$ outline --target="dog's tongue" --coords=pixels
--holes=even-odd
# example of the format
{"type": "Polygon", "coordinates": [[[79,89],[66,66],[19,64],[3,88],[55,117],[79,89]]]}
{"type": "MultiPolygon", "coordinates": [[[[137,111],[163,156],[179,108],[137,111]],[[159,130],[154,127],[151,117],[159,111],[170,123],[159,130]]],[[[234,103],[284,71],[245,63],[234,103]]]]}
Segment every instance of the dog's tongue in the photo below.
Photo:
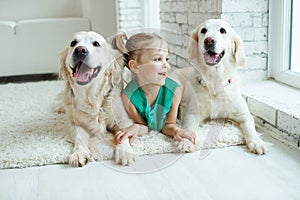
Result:
{"type": "Polygon", "coordinates": [[[82,63],[80,67],[79,66],[79,70],[77,66],[77,70],[75,74],[74,72],[74,76],[78,83],[79,82],[87,82],[89,80],[93,73],[93,68],[88,67],[88,66],[83,63],[82,63]]]}
{"type": "Polygon", "coordinates": [[[211,55],[208,53],[206,53],[204,57],[206,63],[211,64],[212,65],[216,63],[218,58],[219,58],[219,54],[211,54],[211,55]]]}

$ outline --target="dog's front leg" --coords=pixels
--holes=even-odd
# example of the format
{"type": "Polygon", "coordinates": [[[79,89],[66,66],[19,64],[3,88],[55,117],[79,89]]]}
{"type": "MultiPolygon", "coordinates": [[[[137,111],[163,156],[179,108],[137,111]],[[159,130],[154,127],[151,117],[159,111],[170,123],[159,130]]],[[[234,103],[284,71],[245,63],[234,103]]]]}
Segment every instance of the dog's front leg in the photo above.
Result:
{"type": "Polygon", "coordinates": [[[129,140],[127,137],[122,143],[115,146],[115,161],[117,164],[128,165],[129,165],[135,161],[137,155],[134,151],[129,142],[129,140]]]}
{"type": "MultiPolygon", "coordinates": [[[[116,90],[113,94],[112,114],[111,118],[115,122],[111,124],[116,124],[119,129],[126,128],[134,124],[133,123],[132,121],[129,117],[126,110],[125,109],[120,96],[121,92],[122,91],[116,90]]],[[[129,140],[127,137],[121,144],[117,144],[115,147],[115,162],[119,164],[125,165],[129,165],[134,162],[137,155],[134,151],[129,142],[129,140]]]]}
{"type": "Polygon", "coordinates": [[[91,159],[92,157],[88,146],[89,142],[89,135],[82,127],[78,126],[73,126],[73,131],[72,129],[74,135],[73,140],[74,138],[74,146],[73,151],[69,158],[69,163],[77,167],[81,167],[85,165],[87,162],[91,161],[91,159]]]}
{"type": "Polygon", "coordinates": [[[240,125],[240,127],[244,135],[246,142],[246,144],[250,151],[257,154],[261,155],[266,153],[267,151],[267,143],[266,143],[261,139],[256,131],[255,127],[255,123],[253,118],[250,112],[245,112],[247,113],[244,113],[240,116],[238,121],[240,125]]]}

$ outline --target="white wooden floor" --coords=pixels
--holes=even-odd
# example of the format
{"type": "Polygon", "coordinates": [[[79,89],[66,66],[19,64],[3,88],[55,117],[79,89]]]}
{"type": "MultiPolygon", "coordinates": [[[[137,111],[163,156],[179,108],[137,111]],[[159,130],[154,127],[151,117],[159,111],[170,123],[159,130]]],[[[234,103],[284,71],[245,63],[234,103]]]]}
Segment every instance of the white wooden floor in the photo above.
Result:
{"type": "Polygon", "coordinates": [[[142,157],[131,167],[118,167],[112,161],[98,162],[93,162],[82,168],[74,168],[67,165],[57,165],[19,169],[12,169],[0,170],[0,200],[10,199],[12,200],[25,199],[33,200],[38,199],[45,200],[61,199],[65,200],[70,199],[74,200],[79,199],[87,200],[92,199],[102,200],[106,199],[119,200],[128,199],[132,200],[139,199],[147,200],[168,199],[172,200],[181,199],[187,200],[218,199],[224,200],[245,199],[265,200],[300,199],[300,151],[292,149],[271,138],[265,136],[265,140],[273,143],[269,153],[263,156],[257,156],[248,152],[244,146],[239,146],[213,150],[209,152],[198,152],[182,155],[171,154],[142,157]]]}

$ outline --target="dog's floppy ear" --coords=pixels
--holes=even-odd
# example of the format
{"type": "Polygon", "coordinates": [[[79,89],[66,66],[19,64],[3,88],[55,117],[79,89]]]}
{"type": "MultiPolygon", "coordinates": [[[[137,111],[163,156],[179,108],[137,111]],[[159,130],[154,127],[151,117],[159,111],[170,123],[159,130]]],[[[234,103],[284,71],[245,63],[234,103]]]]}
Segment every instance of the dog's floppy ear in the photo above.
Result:
{"type": "Polygon", "coordinates": [[[66,65],[65,62],[66,64],[66,59],[68,51],[68,48],[65,49],[61,52],[60,52],[59,56],[60,54],[60,68],[59,75],[59,79],[66,79],[67,77],[67,71],[66,71],[67,69],[65,65],[66,65]]]}
{"type": "Polygon", "coordinates": [[[237,66],[244,66],[246,63],[246,57],[244,52],[244,48],[242,40],[237,34],[235,34],[234,39],[234,44],[233,55],[235,62],[237,66]]]}
{"type": "Polygon", "coordinates": [[[197,28],[193,31],[192,30],[191,37],[188,48],[188,55],[189,59],[193,59],[197,56],[198,52],[198,35],[199,27],[197,28]]]}

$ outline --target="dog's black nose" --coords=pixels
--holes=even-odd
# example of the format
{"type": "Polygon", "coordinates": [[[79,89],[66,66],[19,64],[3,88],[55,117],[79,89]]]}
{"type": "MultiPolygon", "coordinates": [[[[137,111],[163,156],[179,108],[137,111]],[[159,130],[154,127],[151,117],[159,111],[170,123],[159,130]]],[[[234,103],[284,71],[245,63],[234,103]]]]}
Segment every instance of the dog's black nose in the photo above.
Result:
{"type": "Polygon", "coordinates": [[[74,56],[76,56],[78,58],[83,58],[87,56],[89,52],[84,46],[78,46],[74,51],[74,56]]]}
{"type": "Polygon", "coordinates": [[[204,47],[206,50],[210,50],[214,49],[215,45],[215,41],[216,42],[212,37],[207,37],[204,41],[204,47]]]}
{"type": "Polygon", "coordinates": [[[213,38],[209,37],[204,40],[204,44],[211,45],[215,43],[215,40],[213,38]]]}

